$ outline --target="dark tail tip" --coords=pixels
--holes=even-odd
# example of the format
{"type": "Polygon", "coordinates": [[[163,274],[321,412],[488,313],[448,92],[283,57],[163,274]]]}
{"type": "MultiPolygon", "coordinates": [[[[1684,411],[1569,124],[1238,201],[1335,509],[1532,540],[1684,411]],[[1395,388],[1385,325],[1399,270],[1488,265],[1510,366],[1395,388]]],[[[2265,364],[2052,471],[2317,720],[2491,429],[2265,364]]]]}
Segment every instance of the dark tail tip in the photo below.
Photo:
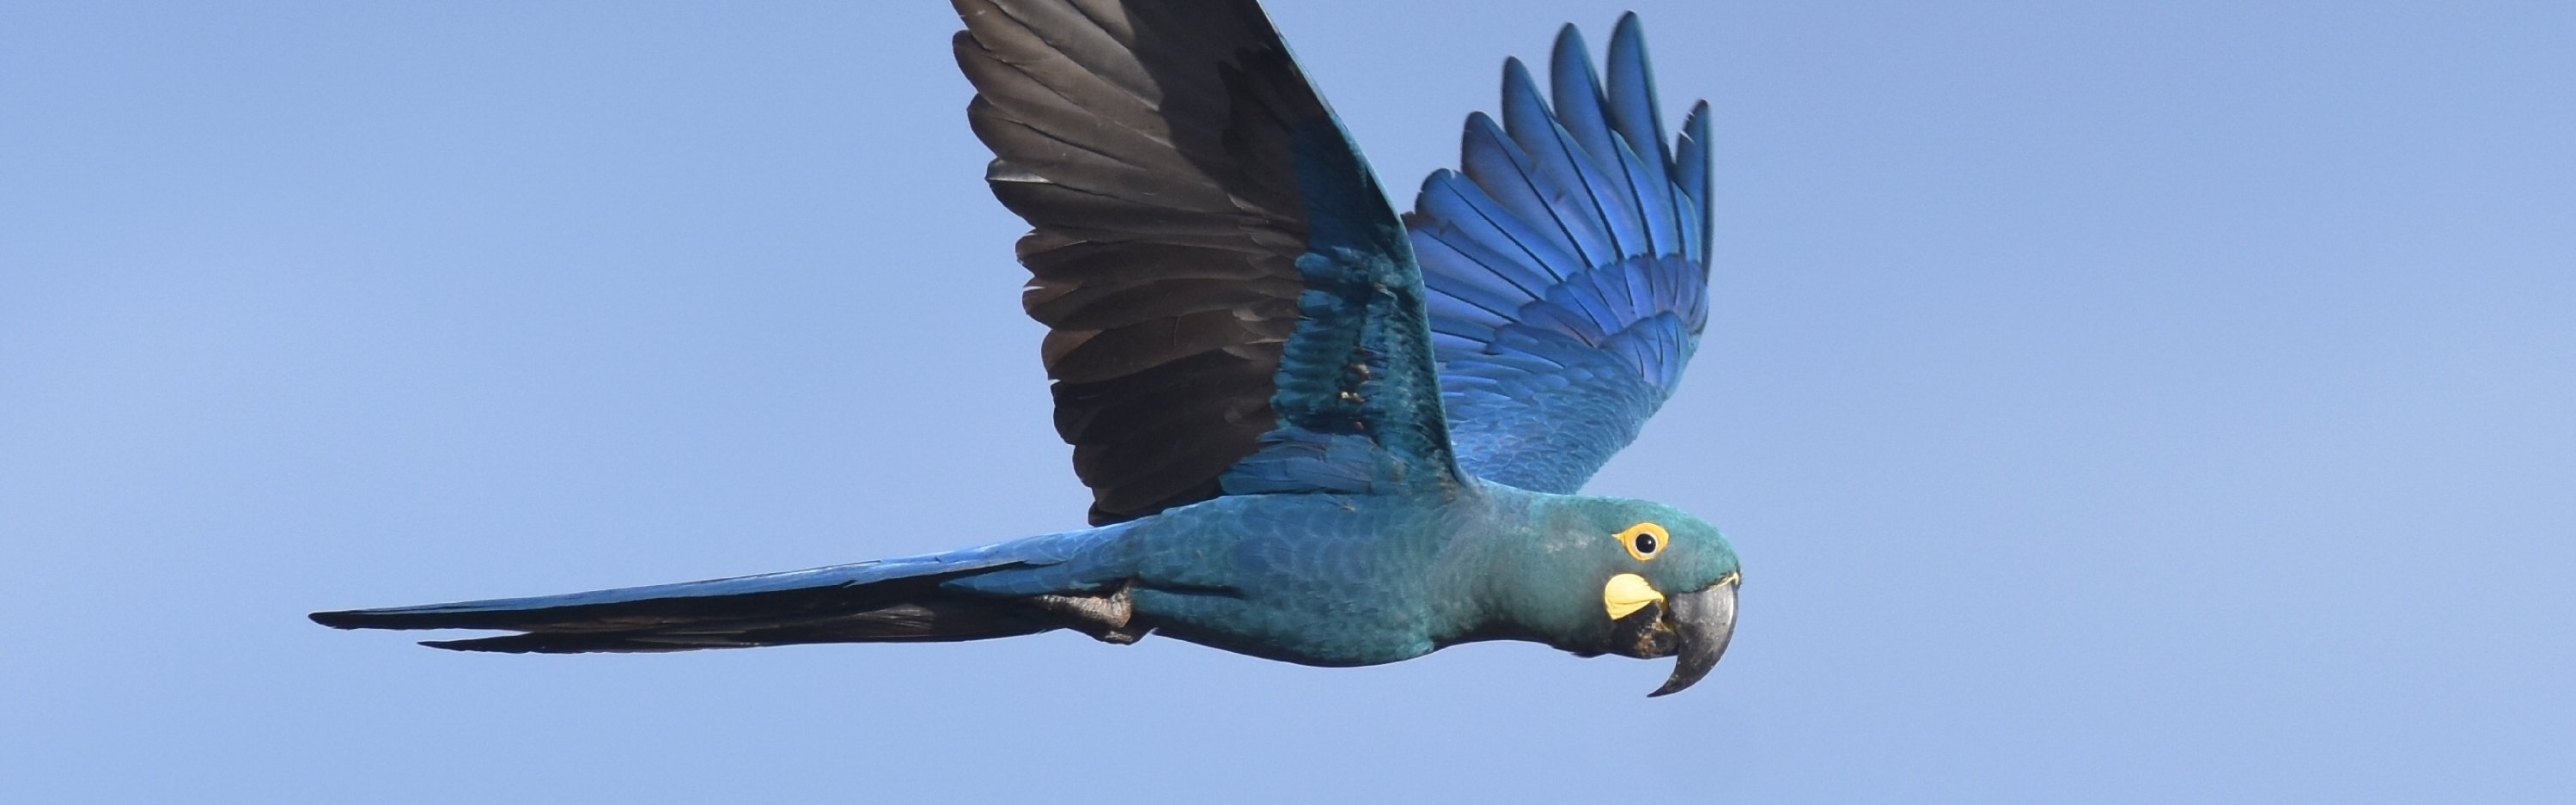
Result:
{"type": "Polygon", "coordinates": [[[362,628],[368,625],[361,611],[329,611],[310,613],[307,618],[318,624],[337,629],[351,629],[362,628]]]}

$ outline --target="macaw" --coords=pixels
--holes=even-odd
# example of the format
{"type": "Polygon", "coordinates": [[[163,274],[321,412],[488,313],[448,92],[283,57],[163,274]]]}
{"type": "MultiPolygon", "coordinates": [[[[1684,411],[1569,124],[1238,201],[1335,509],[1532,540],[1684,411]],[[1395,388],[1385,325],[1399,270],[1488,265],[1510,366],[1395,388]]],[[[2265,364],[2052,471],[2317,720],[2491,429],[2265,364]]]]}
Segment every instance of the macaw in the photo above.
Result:
{"type": "Polygon", "coordinates": [[[1530,640],[1585,656],[1678,657],[1658,696],[1685,689],[1709,673],[1733,636],[1738,556],[1715,526],[1669,505],[1575,493],[1671,394],[1707,320],[1710,138],[1704,101],[1667,145],[1637,17],[1622,16],[1609,43],[1604,81],[1572,25],[1557,36],[1545,92],[1519,60],[1505,62],[1501,122],[1479,112],[1465,122],[1461,169],[1428,176],[1411,213],[1399,219],[1357,150],[1254,0],[952,0],[966,25],[952,45],[976,92],[966,117],[995,155],[985,176],[997,198],[1034,228],[1017,243],[1027,313],[1050,328],[1042,347],[1058,428],[1091,495],[1090,527],[948,552],[753,576],[526,598],[317,613],[311,619],[338,628],[509,630],[517,634],[427,642],[443,649],[509,652],[665,651],[810,643],[972,640],[1071,629],[1120,645],[1155,633],[1258,657],[1327,667],[1393,663],[1471,640],[1530,640]]]}

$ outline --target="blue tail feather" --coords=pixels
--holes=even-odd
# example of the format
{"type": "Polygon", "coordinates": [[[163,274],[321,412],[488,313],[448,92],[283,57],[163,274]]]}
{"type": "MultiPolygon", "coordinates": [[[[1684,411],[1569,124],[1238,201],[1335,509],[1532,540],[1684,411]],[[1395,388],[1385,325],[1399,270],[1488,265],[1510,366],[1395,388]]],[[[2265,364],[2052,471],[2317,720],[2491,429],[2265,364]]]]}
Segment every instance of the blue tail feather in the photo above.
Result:
{"type": "MultiPolygon", "coordinates": [[[[554,652],[675,650],[789,643],[975,639],[1041,631],[1063,625],[1011,600],[976,594],[971,588],[944,585],[956,579],[1008,569],[1057,565],[1116,535],[1124,525],[1041,536],[956,551],[760,575],[553,595],[374,609],[313,613],[312,621],[337,628],[420,629],[502,629],[524,634],[428,643],[435,646],[469,650],[554,652]]],[[[1089,590],[1031,590],[1021,594],[1084,594],[1089,590]]]]}

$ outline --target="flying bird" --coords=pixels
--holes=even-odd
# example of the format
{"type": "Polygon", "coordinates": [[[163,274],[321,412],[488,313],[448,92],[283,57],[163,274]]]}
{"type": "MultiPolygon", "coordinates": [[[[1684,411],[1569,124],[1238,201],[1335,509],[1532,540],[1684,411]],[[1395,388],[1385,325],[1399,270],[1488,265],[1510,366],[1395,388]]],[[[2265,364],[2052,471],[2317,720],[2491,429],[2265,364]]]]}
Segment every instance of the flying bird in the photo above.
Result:
{"type": "Polygon", "coordinates": [[[1637,17],[1619,19],[1600,72],[1572,25],[1559,32],[1543,86],[1518,59],[1505,61],[1500,121],[1479,112],[1465,122],[1461,167],[1428,176],[1412,213],[1399,217],[1346,133],[1254,0],[953,0],[966,28],[953,38],[956,60],[977,91],[967,110],[973,132],[996,154],[985,175],[996,197],[1034,228],[1017,243],[1027,313],[1051,329],[1041,346],[1058,428],[1093,499],[1086,528],[942,553],[744,577],[526,598],[317,613],[311,619],[338,628],[507,630],[513,634],[426,643],[454,650],[550,653],[664,651],[811,643],[973,640],[1069,629],[1122,645],[1155,633],[1262,658],[1322,666],[1395,663],[1471,640],[1527,640],[1586,656],[1678,657],[1658,696],[1685,689],[1709,673],[1733,636],[1740,563],[1719,529],[1670,505],[1576,493],[1672,393],[1707,321],[1710,142],[1705,101],[1667,142],[1637,17]]]}

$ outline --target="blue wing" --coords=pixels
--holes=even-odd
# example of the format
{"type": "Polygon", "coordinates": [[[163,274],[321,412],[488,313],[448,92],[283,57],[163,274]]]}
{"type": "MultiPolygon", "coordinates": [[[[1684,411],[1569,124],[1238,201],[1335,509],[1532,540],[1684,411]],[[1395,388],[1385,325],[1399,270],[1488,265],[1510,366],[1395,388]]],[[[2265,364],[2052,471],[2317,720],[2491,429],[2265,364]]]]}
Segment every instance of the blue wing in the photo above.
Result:
{"type": "Polygon", "coordinates": [[[1452,441],[1460,466],[1474,475],[1541,492],[1572,493],[1627,443],[1672,392],[1707,322],[1709,135],[1704,101],[1687,116],[1676,148],[1668,150],[1637,17],[1623,15],[1609,45],[1606,91],[1574,26],[1562,29],[1551,63],[1552,106],[1517,58],[1505,65],[1502,124],[1480,112],[1469,117],[1462,144],[1462,171],[1441,170],[1428,178],[1406,223],[1429,291],[1428,307],[1452,441]]]}
{"type": "Polygon", "coordinates": [[[1425,292],[1402,224],[1355,148],[1252,0],[953,0],[967,27],[954,41],[959,64],[979,93],[968,109],[976,133],[996,154],[987,176],[998,199],[1033,225],[1018,254],[1034,276],[1023,299],[1031,316],[1051,327],[1043,351],[1055,398],[1057,430],[1073,446],[1076,473],[1094,491],[1093,523],[1124,521],[1223,494],[1451,489],[1456,481],[1424,308],[1425,292]]]}

